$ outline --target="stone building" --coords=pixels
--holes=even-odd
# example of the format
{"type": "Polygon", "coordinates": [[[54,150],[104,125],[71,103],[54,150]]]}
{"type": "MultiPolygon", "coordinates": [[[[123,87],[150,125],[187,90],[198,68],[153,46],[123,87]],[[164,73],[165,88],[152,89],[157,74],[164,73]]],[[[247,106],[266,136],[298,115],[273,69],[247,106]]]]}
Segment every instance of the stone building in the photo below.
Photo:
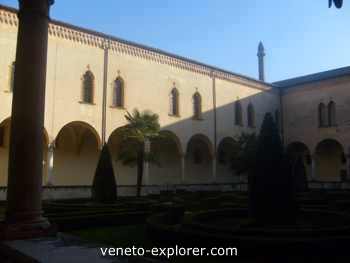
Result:
{"type": "MultiPolygon", "coordinates": [[[[65,188],[83,188],[91,185],[100,149],[104,143],[108,143],[114,159],[113,163],[118,186],[125,189],[136,184],[136,168],[124,166],[116,160],[120,143],[119,129],[126,124],[124,114],[134,109],[149,110],[159,115],[162,132],[169,135],[168,142],[150,147],[157,147],[161,154],[161,167],[145,163],[144,184],[152,187],[178,185],[209,185],[216,183],[223,186],[237,180],[225,159],[225,153],[236,137],[243,132],[251,133],[258,132],[265,112],[272,112],[281,126],[281,133],[288,151],[303,155],[310,178],[328,181],[339,181],[347,168],[347,125],[346,113],[349,107],[346,92],[350,69],[342,69],[274,83],[267,83],[264,78],[264,49],[261,42],[258,49],[260,81],[255,79],[152,48],[54,20],[49,24],[49,33],[45,114],[45,124],[43,128],[43,144],[45,157],[43,161],[44,183],[52,189],[65,188]]],[[[0,102],[0,186],[7,186],[7,167],[9,134],[17,30],[17,10],[0,5],[0,102]]]]}

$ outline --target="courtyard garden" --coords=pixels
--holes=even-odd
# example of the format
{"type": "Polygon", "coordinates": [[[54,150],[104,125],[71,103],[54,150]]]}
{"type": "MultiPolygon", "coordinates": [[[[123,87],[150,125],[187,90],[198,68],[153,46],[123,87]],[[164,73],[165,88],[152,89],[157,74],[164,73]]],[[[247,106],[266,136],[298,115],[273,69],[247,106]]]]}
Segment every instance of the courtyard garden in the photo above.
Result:
{"type": "MultiPolygon", "coordinates": [[[[45,216],[49,218],[50,222],[56,225],[59,231],[105,247],[121,247],[125,248],[134,246],[143,248],[179,246],[190,247],[237,247],[239,253],[242,257],[239,262],[261,262],[256,260],[271,255],[294,259],[290,255],[307,257],[315,260],[336,254],[343,257],[341,253],[346,251],[350,238],[350,191],[339,191],[314,190],[307,193],[298,194],[297,201],[301,211],[295,223],[262,225],[251,219],[248,215],[248,193],[234,192],[164,192],[159,195],[144,197],[120,197],[115,204],[97,204],[87,200],[48,201],[44,203],[45,216]]],[[[215,258],[215,262],[229,262],[233,258],[215,258]]],[[[188,262],[192,260],[184,258],[177,258],[175,262],[188,262]]],[[[201,258],[201,262],[214,262],[212,258],[201,258]]]]}
{"type": "MultiPolygon", "coordinates": [[[[231,163],[231,169],[239,175],[243,174],[248,175],[248,191],[204,191],[174,190],[162,191],[158,194],[142,195],[142,165],[145,160],[157,161],[154,153],[145,153],[143,149],[147,140],[159,139],[158,116],[148,112],[140,113],[136,111],[126,116],[129,123],[125,128],[123,140],[130,143],[121,154],[120,160],[137,166],[137,190],[134,197],[118,196],[117,187],[108,146],[103,146],[91,190],[91,198],[85,199],[48,200],[43,202],[44,215],[59,232],[100,247],[129,248],[134,246],[146,249],[173,247],[178,246],[186,248],[236,248],[238,257],[232,260],[232,256],[191,258],[183,257],[154,257],[150,260],[161,260],[167,262],[220,262],[286,262],[329,262],[328,258],[344,260],[350,260],[348,249],[350,242],[350,190],[309,189],[303,159],[297,155],[288,156],[285,152],[275,124],[270,114],[266,114],[259,136],[252,134],[241,134],[228,159],[231,163]]],[[[4,214],[5,202],[0,205],[0,213],[4,214]]]]}

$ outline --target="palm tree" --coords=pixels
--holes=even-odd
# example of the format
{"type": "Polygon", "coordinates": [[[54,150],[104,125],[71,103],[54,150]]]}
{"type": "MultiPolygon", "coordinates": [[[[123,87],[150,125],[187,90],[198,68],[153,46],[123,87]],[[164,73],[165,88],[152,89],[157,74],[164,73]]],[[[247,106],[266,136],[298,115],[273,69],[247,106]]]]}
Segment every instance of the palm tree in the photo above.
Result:
{"type": "Polygon", "coordinates": [[[121,133],[121,143],[120,152],[118,156],[118,160],[122,161],[124,165],[134,166],[136,163],[137,169],[137,196],[139,197],[141,192],[141,188],[143,175],[143,167],[144,161],[155,162],[157,163],[157,159],[155,154],[150,152],[146,153],[145,146],[152,141],[161,137],[160,132],[159,116],[155,114],[150,111],[139,112],[136,108],[131,115],[128,111],[125,117],[128,123],[128,124],[122,128],[121,133]]]}

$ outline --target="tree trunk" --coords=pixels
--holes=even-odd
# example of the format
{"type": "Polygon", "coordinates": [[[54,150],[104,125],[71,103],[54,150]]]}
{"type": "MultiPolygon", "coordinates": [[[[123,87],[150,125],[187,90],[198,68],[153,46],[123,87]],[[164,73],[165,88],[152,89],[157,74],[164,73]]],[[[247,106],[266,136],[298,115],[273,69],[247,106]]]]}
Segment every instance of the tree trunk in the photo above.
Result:
{"type": "Polygon", "coordinates": [[[137,197],[140,197],[141,195],[142,180],[143,176],[143,172],[144,156],[144,152],[142,147],[141,149],[138,153],[137,158],[137,197]]]}

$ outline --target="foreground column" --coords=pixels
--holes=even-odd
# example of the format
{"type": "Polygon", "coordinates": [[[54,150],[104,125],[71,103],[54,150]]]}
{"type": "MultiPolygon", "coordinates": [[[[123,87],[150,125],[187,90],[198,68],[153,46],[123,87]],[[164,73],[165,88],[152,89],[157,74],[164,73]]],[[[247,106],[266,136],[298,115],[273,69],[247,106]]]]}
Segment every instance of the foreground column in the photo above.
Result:
{"type": "Polygon", "coordinates": [[[42,145],[43,137],[46,72],[49,8],[53,1],[45,0],[19,0],[19,20],[16,55],[16,72],[14,78],[14,85],[12,107],[10,148],[9,157],[9,166],[6,219],[5,224],[6,237],[12,239],[34,237],[46,234],[49,227],[48,221],[42,217],[41,195],[42,189],[42,171],[43,149],[42,145]]]}

